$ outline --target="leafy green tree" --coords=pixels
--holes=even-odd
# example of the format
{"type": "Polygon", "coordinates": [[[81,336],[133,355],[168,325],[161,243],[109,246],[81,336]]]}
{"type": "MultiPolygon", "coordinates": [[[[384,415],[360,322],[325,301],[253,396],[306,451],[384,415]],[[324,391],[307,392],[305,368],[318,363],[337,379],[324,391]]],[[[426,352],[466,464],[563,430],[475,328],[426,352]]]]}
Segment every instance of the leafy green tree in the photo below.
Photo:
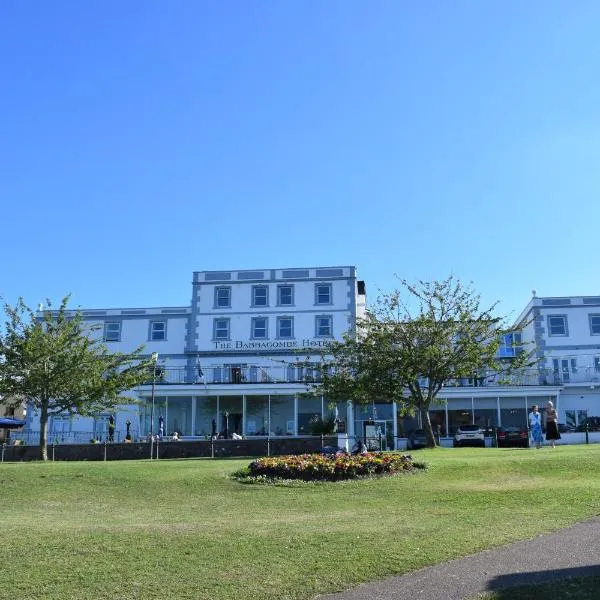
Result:
{"type": "Polygon", "coordinates": [[[15,306],[4,305],[6,320],[4,330],[0,335],[0,395],[12,403],[28,401],[40,413],[40,452],[42,460],[47,460],[48,420],[51,415],[61,413],[85,415],[93,415],[122,403],[126,400],[122,393],[147,381],[150,362],[141,355],[142,346],[127,355],[120,353],[111,353],[101,341],[94,337],[92,328],[86,323],[80,312],[67,309],[68,296],[62,300],[59,310],[52,310],[49,301],[47,310],[37,314],[20,299],[15,306]]]}
{"type": "Polygon", "coordinates": [[[331,343],[321,358],[321,382],[312,385],[312,392],[326,395],[330,401],[347,400],[363,404],[381,401],[395,401],[404,414],[420,413],[430,447],[436,444],[429,416],[429,410],[443,386],[464,378],[480,378],[493,372],[498,382],[532,364],[527,352],[519,351],[513,359],[498,359],[498,350],[505,334],[517,332],[514,328],[505,325],[506,318],[494,315],[497,304],[482,309],[479,295],[456,279],[450,277],[443,281],[408,283],[401,279],[401,289],[381,295],[363,318],[358,321],[356,330],[346,335],[343,341],[331,343]]]}

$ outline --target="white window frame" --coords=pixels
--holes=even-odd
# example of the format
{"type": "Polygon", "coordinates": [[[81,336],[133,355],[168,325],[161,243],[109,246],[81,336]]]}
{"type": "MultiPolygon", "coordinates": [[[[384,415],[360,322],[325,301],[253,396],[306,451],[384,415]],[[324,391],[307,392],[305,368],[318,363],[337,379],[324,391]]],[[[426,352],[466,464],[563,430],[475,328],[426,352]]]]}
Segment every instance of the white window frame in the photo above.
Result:
{"type": "Polygon", "coordinates": [[[94,417],[94,435],[95,439],[108,439],[108,430],[109,424],[110,414],[101,414],[94,417]]]}
{"type": "Polygon", "coordinates": [[[214,308],[219,309],[227,308],[231,308],[232,297],[232,290],[231,286],[216,286],[214,294],[214,308]],[[227,304],[220,304],[220,292],[227,292],[227,304]]]}
{"type": "Polygon", "coordinates": [[[596,335],[600,335],[600,314],[589,314],[590,335],[594,336],[596,335]],[[594,320],[597,320],[596,327],[597,331],[594,331],[594,320]]]}
{"type": "Polygon", "coordinates": [[[70,437],[72,430],[73,421],[71,416],[67,416],[63,414],[64,415],[53,415],[51,421],[51,425],[49,433],[51,437],[59,437],[66,438],[70,437]],[[56,425],[59,425],[60,429],[58,431],[56,425]]]}
{"type": "Polygon", "coordinates": [[[122,323],[119,321],[105,321],[104,324],[103,337],[103,341],[108,342],[120,342],[121,340],[122,323]],[[116,330],[116,339],[109,339],[109,333],[113,334],[116,330]],[[108,330],[112,329],[108,326],[116,326],[115,330],[111,332],[108,330]]]}
{"type": "Polygon", "coordinates": [[[251,307],[269,307],[269,289],[267,285],[252,285],[251,300],[251,307]],[[264,290],[265,294],[264,295],[264,303],[257,303],[256,292],[259,290],[264,290]]]}
{"type": "Polygon", "coordinates": [[[290,284],[283,284],[278,286],[277,291],[277,306],[294,306],[294,286],[290,284]],[[287,289],[290,289],[290,303],[283,303],[282,300],[281,289],[287,289]]]}
{"type": "Polygon", "coordinates": [[[333,338],[333,315],[316,315],[315,320],[315,337],[320,338],[333,338]],[[321,328],[320,324],[320,320],[324,320],[325,319],[327,320],[328,324],[329,333],[325,334],[326,333],[320,333],[321,328]]]}
{"type": "Polygon", "coordinates": [[[324,306],[331,305],[333,304],[332,289],[332,283],[315,283],[315,305],[324,306]],[[322,288],[327,288],[328,301],[324,302],[320,301],[320,296],[319,289],[322,288]]]}
{"type": "Polygon", "coordinates": [[[251,339],[264,340],[268,339],[268,318],[259,316],[257,317],[253,317],[251,321],[251,339]],[[256,336],[256,323],[259,321],[264,321],[264,336],[256,336]]]}
{"type": "Polygon", "coordinates": [[[568,337],[568,328],[567,315],[558,315],[552,314],[554,315],[547,315],[548,333],[548,337],[568,337]],[[564,333],[553,333],[552,330],[551,320],[553,319],[561,319],[563,324],[563,329],[564,333]]]}
{"type": "Polygon", "coordinates": [[[230,318],[215,318],[213,322],[213,341],[226,341],[230,340],[230,318]],[[226,336],[222,337],[217,335],[218,331],[223,331],[225,328],[218,326],[219,322],[222,322],[226,324],[226,336]]]}
{"type": "Polygon", "coordinates": [[[291,316],[278,316],[277,319],[277,339],[294,339],[294,318],[291,316]],[[290,336],[283,336],[281,333],[281,323],[285,320],[290,320],[290,336]]]}
{"type": "Polygon", "coordinates": [[[166,320],[154,320],[150,322],[150,330],[149,341],[166,341],[167,337],[167,324],[166,320]],[[161,325],[163,326],[162,330],[155,330],[155,325],[161,325]],[[155,337],[155,333],[159,332],[162,333],[162,337],[155,337]]]}

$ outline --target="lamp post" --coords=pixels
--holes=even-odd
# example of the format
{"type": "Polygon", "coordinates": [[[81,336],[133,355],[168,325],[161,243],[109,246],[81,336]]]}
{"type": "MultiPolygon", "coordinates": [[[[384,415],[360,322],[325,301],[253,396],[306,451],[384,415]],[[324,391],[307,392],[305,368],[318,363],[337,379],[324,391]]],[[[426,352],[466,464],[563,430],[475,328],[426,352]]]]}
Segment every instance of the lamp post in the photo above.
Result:
{"type": "Polygon", "coordinates": [[[151,458],[152,456],[152,447],[154,439],[154,434],[153,430],[154,418],[155,395],[156,370],[158,358],[158,353],[154,352],[151,355],[151,361],[153,366],[152,371],[152,377],[151,400],[151,421],[150,425],[151,447],[151,458]]]}

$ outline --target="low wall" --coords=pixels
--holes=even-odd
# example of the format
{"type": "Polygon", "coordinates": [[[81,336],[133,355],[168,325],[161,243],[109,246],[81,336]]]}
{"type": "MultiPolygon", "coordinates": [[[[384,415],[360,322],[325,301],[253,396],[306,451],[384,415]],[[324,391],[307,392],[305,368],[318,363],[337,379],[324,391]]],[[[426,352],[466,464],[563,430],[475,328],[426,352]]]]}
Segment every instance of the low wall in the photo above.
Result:
{"type": "MultiPolygon", "coordinates": [[[[308,437],[306,438],[278,438],[262,439],[164,442],[152,445],[152,457],[161,459],[227,457],[259,457],[269,455],[300,454],[320,451],[323,446],[337,446],[337,437],[308,437]]],[[[150,458],[151,447],[149,443],[114,443],[110,444],[71,444],[48,446],[48,456],[49,460],[66,461],[133,460],[150,458]]],[[[25,461],[38,460],[40,456],[39,446],[24,445],[20,446],[5,446],[4,451],[4,461],[25,461]]]]}

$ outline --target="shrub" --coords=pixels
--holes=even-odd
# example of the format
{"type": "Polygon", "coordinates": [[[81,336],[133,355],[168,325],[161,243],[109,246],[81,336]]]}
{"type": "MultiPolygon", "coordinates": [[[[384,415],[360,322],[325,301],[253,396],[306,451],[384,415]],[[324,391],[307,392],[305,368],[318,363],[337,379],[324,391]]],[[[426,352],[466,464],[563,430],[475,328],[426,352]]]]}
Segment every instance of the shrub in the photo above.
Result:
{"type": "Polygon", "coordinates": [[[416,468],[423,468],[423,464],[415,465],[410,455],[404,455],[395,452],[390,453],[373,452],[359,455],[342,454],[332,455],[312,454],[266,457],[252,461],[247,468],[238,472],[234,475],[239,478],[263,478],[288,480],[295,479],[307,481],[337,481],[377,475],[390,475],[403,472],[411,472],[416,468]]]}
{"type": "Polygon", "coordinates": [[[310,419],[309,424],[311,435],[328,435],[332,434],[335,430],[335,418],[332,414],[326,419],[324,421],[320,415],[316,415],[310,419]]]}

